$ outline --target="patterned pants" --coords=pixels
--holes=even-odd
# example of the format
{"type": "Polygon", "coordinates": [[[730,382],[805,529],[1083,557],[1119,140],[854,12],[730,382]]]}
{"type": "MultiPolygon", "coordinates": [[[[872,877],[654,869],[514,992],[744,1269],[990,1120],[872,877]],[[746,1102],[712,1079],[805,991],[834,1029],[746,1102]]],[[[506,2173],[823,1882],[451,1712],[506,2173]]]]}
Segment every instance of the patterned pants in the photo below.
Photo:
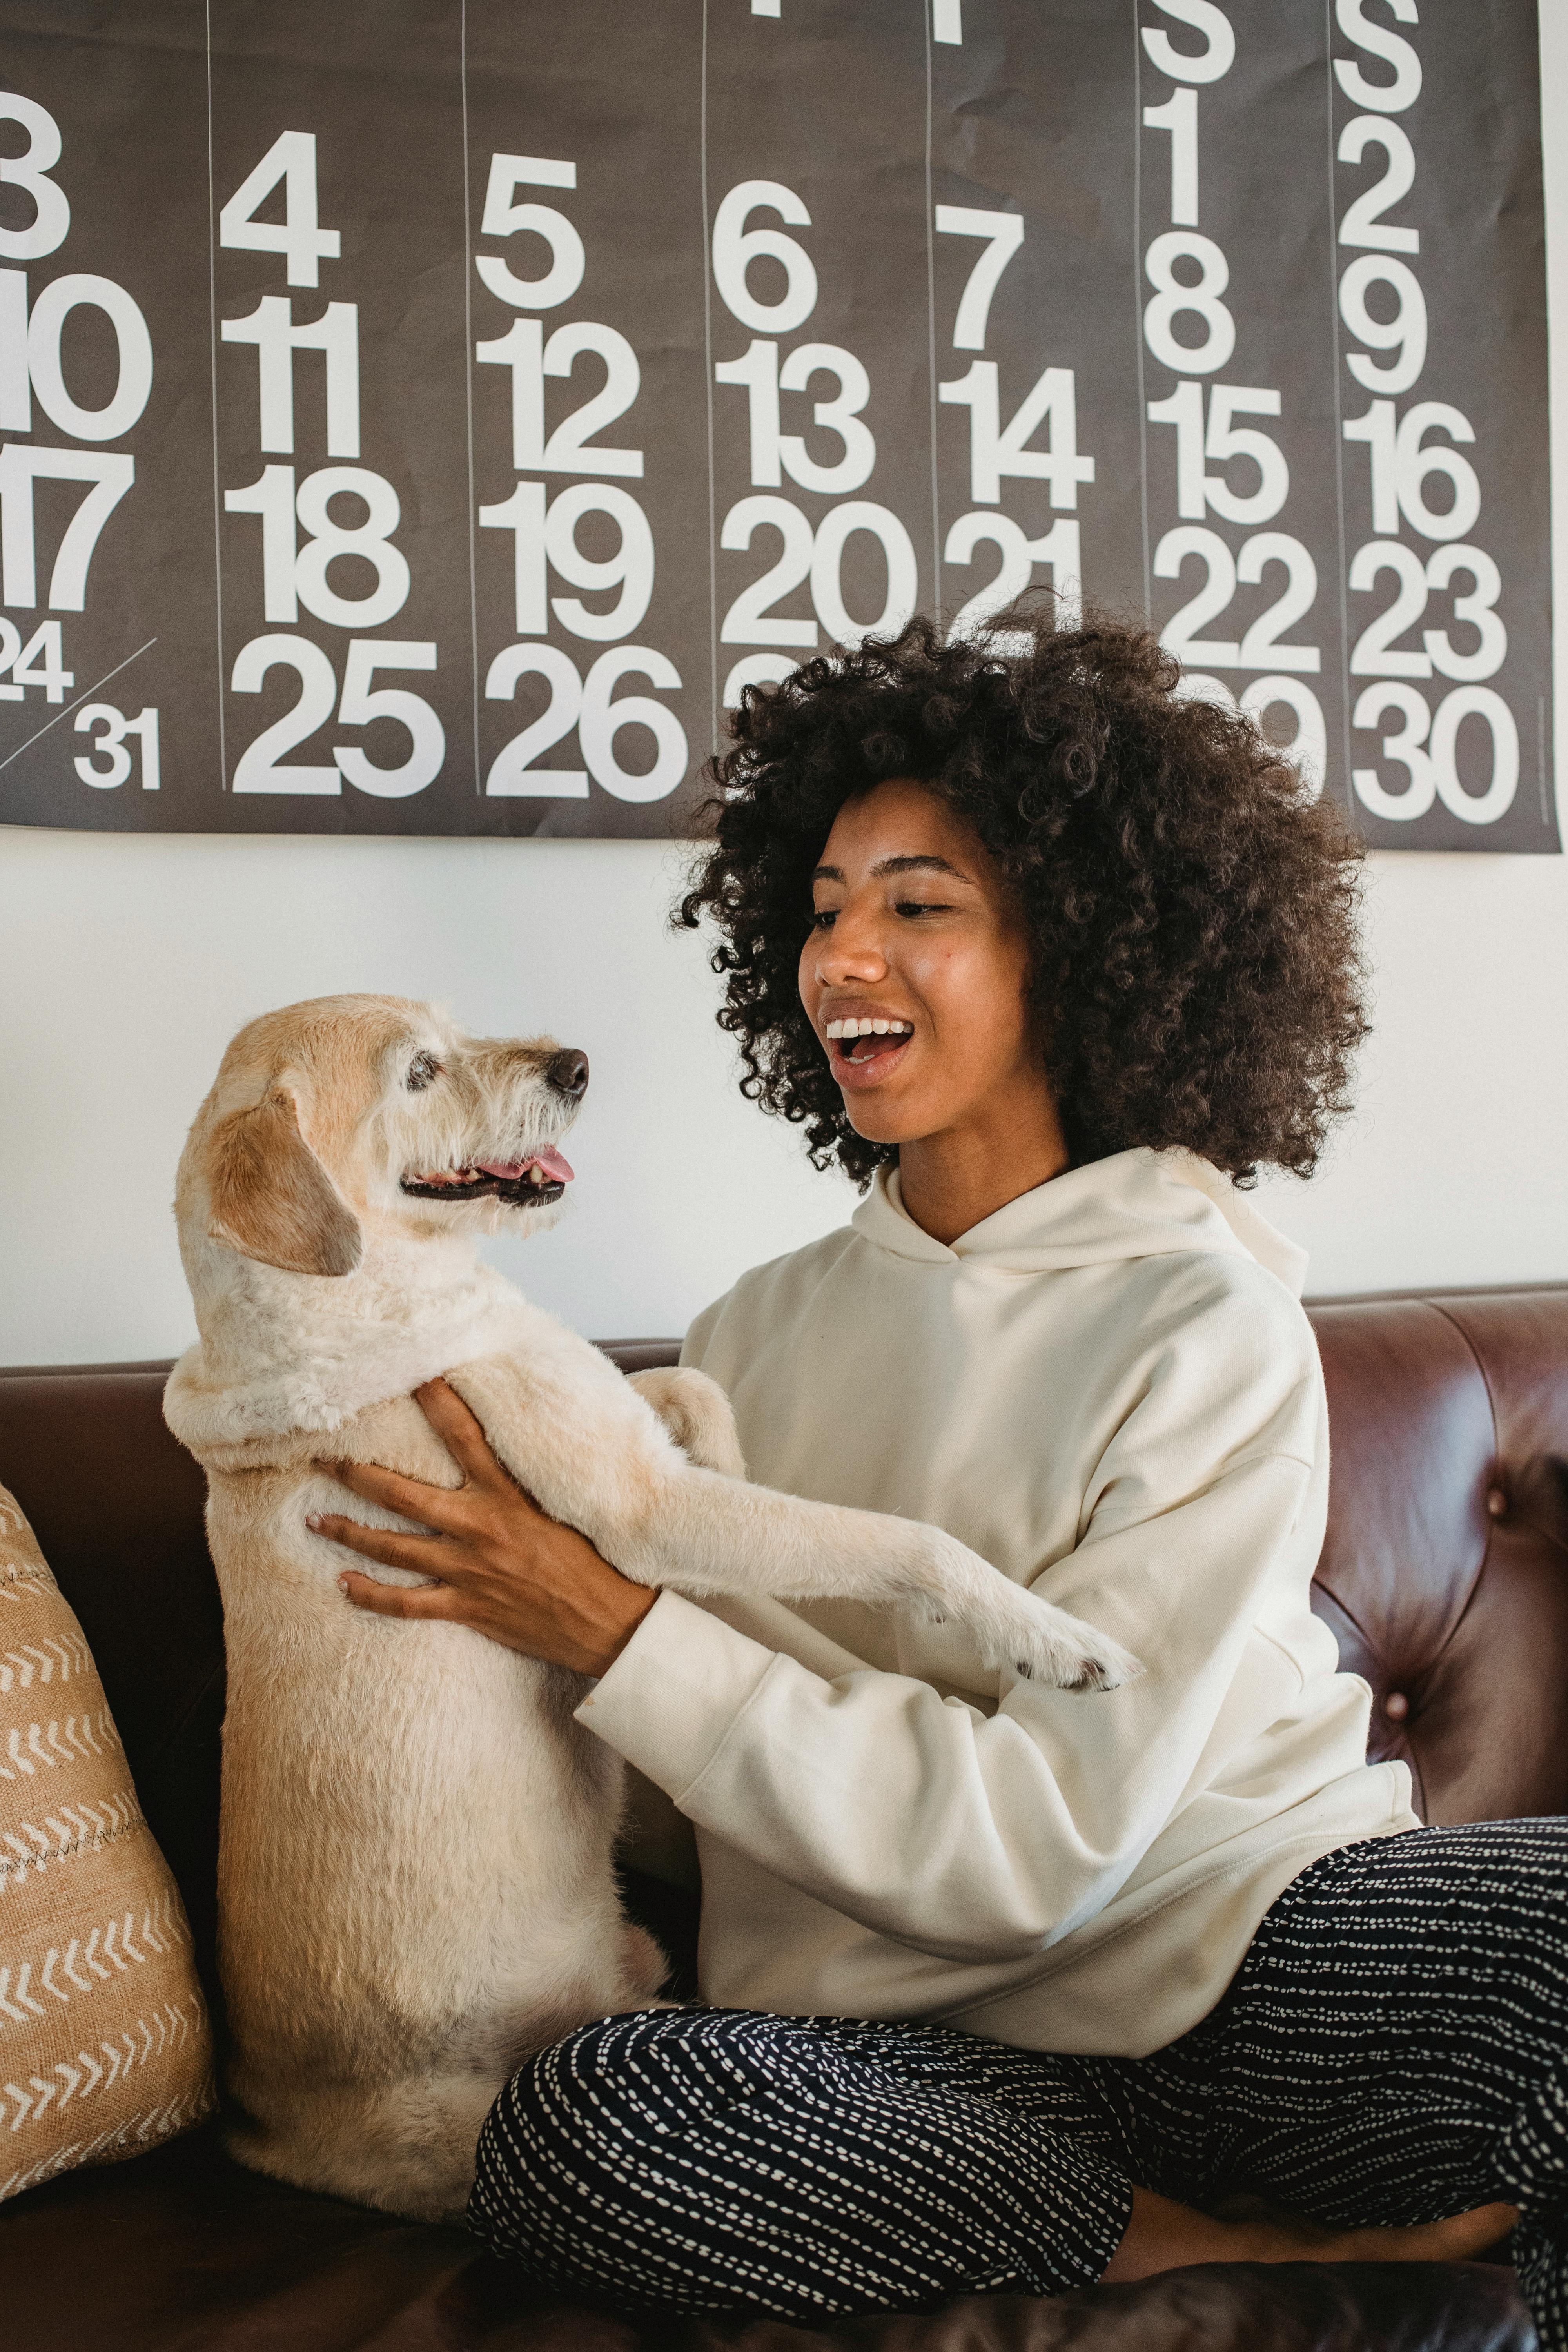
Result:
{"type": "Polygon", "coordinates": [[[702,2311],[747,2306],[788,2319],[930,2305],[963,2291],[1051,2294],[1098,2280],[1125,2234],[1134,2182],[1200,2209],[1245,2189],[1338,2226],[1426,2222],[1498,2200],[1521,2208],[1515,2255],[1545,2352],[1568,2352],[1568,1819],[1411,1832],[1340,1850],[1312,1865],[1275,1902],[1217,2008],[1183,2038],[1142,2061],[1027,2053],[940,2027],[696,2009],[629,2013],[579,2030],[511,2080],[484,2124],[468,2223],[488,2246],[551,2284],[627,2305],[702,2311]]]}

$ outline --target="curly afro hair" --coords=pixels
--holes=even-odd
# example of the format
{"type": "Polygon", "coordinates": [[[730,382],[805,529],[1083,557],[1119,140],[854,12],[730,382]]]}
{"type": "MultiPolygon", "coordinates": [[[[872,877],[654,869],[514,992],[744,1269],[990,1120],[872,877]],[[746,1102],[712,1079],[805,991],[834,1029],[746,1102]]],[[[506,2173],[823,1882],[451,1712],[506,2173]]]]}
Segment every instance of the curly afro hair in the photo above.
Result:
{"type": "Polygon", "coordinates": [[[1070,1152],[1079,1164],[1134,1146],[1186,1146],[1246,1184],[1268,1163],[1306,1177],[1316,1165],[1330,1121],[1348,1108],[1351,1057],[1366,1032],[1357,924],[1360,845],[1331,806],[1305,793],[1297,769],[1247,719],[1206,701],[1176,698],[1179,666],[1147,630],[1100,617],[1066,630],[1037,602],[1006,614],[1007,635],[945,643],[931,621],[917,616],[897,636],[815,658],[776,687],[748,688],[732,722],[733,748],[709,762],[710,835],[675,919],[691,929],[710,918],[721,936],[710,961],[727,983],[719,1024],[740,1041],[745,1095],[805,1129],[815,1165],[838,1164],[863,1187],[897,1149],[857,1135],[797,992],[797,961],[811,923],[811,874],[841,805],[890,778],[921,782],[972,826],[1018,897],[1033,943],[1031,997],[1070,1152]]]}

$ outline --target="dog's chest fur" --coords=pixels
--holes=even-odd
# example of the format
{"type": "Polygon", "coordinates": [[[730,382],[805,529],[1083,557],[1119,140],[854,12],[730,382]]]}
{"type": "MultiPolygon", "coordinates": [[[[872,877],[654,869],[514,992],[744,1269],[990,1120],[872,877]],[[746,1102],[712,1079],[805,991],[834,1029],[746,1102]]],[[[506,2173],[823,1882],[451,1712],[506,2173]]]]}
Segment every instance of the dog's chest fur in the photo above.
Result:
{"type": "MultiPolygon", "coordinates": [[[[550,2039],[556,2021],[611,2005],[621,1986],[617,1914],[605,1903],[618,1806],[619,1762],[572,1720],[581,1678],[512,1653],[460,1626],[389,1620],[351,1609],[336,1587],[344,1556],[305,1528],[309,1510],[342,1507],[342,1491],[311,1465],[310,1439],[268,1448],[294,1458],[209,1474],[208,1532],[224,1598],[229,1674],[219,1880],[226,1988],[238,2045],[264,2039],[269,2078],[350,2053],[362,2080],[406,2066],[411,2043],[431,2054],[501,2036],[503,2063],[550,2039]]],[[[364,1409],[332,1435],[333,1454],[377,1462],[435,1484],[454,1484],[453,1465],[417,1410],[405,1397],[364,1409]]],[[[357,1499],[353,1516],[400,1524],[357,1499]]]]}

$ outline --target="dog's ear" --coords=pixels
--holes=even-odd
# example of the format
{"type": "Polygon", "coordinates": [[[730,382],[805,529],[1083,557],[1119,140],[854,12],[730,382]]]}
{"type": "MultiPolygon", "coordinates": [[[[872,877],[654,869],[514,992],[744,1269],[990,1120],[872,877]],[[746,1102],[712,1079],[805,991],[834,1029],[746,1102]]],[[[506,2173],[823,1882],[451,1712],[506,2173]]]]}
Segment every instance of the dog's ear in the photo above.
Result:
{"type": "Polygon", "coordinates": [[[359,1223],[300,1132],[294,1094],[280,1087],[270,1090],[258,1106],[225,1119],[214,1136],[210,1166],[212,1232],[251,1259],[293,1272],[325,1276],[345,1276],[359,1265],[363,1248],[359,1223]]]}

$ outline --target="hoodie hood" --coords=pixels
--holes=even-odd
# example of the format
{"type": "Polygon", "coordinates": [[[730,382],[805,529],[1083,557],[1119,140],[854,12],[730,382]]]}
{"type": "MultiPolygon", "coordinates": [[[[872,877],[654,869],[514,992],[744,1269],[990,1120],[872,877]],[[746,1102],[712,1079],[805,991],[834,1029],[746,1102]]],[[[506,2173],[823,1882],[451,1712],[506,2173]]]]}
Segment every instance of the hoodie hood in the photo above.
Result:
{"type": "Polygon", "coordinates": [[[881,1167],[851,1223],[863,1239],[896,1255],[928,1265],[978,1260],[1005,1273],[1031,1274],[1163,1255],[1201,1252],[1251,1258],[1299,1298],[1305,1280],[1308,1255],[1272,1226],[1224,1173],[1192,1151],[1139,1147],[1071,1170],[1016,1198],[963,1234],[949,1247],[924,1232],[903,1209],[897,1168],[881,1167]]]}

